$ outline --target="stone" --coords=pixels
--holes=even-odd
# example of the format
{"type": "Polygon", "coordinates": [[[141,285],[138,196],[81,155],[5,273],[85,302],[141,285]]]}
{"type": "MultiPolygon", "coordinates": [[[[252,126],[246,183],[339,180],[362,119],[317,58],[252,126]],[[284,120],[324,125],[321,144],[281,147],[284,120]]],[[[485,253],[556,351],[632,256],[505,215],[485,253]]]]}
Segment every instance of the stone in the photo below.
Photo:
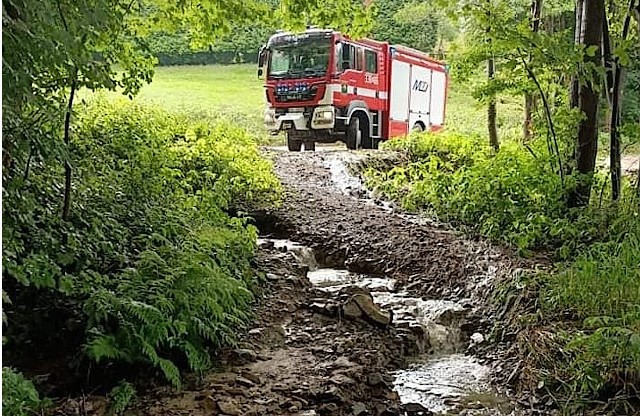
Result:
{"type": "Polygon", "coordinates": [[[475,344],[479,344],[483,342],[484,342],[485,339],[483,335],[479,333],[475,333],[471,335],[471,341],[475,344]]]}
{"type": "Polygon", "coordinates": [[[422,415],[426,416],[434,414],[422,405],[418,403],[408,403],[403,406],[404,407],[404,411],[409,415],[422,415]]]}
{"type": "Polygon", "coordinates": [[[367,384],[371,386],[376,386],[382,383],[384,380],[381,374],[379,373],[372,373],[368,375],[367,376],[367,384]]]}
{"type": "Polygon", "coordinates": [[[234,353],[240,357],[240,358],[245,359],[252,361],[256,361],[257,357],[257,355],[253,350],[244,348],[238,348],[234,350],[234,353]]]}
{"type": "Polygon", "coordinates": [[[336,374],[331,377],[329,381],[334,384],[339,385],[350,385],[355,384],[355,381],[351,378],[343,374],[336,374]]]}
{"type": "Polygon", "coordinates": [[[248,370],[242,370],[241,372],[241,376],[251,381],[257,385],[261,385],[261,380],[259,376],[256,374],[248,370]]]}
{"type": "Polygon", "coordinates": [[[221,412],[226,415],[235,416],[240,414],[240,410],[238,404],[234,401],[224,400],[226,401],[219,401],[218,400],[217,405],[221,412]]]}
{"type": "Polygon", "coordinates": [[[242,377],[237,377],[235,381],[238,384],[245,387],[255,387],[256,383],[246,378],[242,377]]]}
{"type": "Polygon", "coordinates": [[[352,407],[352,415],[355,416],[361,416],[369,414],[367,407],[361,402],[356,402],[352,407]]]}

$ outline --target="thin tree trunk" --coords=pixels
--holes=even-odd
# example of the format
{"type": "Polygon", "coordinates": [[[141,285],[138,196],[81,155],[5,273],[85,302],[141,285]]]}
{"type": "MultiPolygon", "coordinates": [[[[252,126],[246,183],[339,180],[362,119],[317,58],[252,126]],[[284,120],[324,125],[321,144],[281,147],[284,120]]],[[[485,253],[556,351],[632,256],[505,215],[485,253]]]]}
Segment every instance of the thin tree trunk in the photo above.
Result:
{"type": "MultiPolygon", "coordinates": [[[[584,10],[584,0],[576,0],[575,17],[575,21],[574,42],[577,44],[581,44],[583,40],[583,32],[585,15],[584,10]]],[[[571,80],[570,97],[570,108],[574,108],[578,107],[579,103],[579,80],[577,75],[573,75],[571,80]]]]}
{"type": "Polygon", "coordinates": [[[73,74],[69,99],[67,109],[65,116],[64,129],[64,142],[66,147],[67,153],[64,168],[65,166],[65,181],[64,198],[62,214],[63,220],[67,220],[69,215],[70,207],[71,191],[72,169],[69,161],[70,153],[69,155],[70,141],[70,125],[73,103],[77,86],[77,70],[75,70],[73,74]]]}
{"type": "MultiPolygon", "coordinates": [[[[535,103],[535,99],[532,93],[527,92],[525,95],[524,118],[523,127],[523,136],[526,142],[531,138],[532,132],[532,115],[534,111],[535,103]]],[[[531,7],[531,28],[533,33],[539,32],[542,4],[542,0],[532,0],[531,7]]]]}
{"type": "MultiPolygon", "coordinates": [[[[640,1],[636,6],[634,10],[637,26],[637,33],[639,40],[640,38],[640,1]]],[[[638,174],[636,188],[636,192],[638,200],[639,206],[640,204],[640,162],[639,160],[638,167],[638,174]]]]}
{"type": "MultiPolygon", "coordinates": [[[[615,201],[619,200],[621,191],[621,154],[619,129],[621,112],[623,75],[624,69],[620,64],[619,58],[615,57],[612,63],[613,78],[611,92],[611,108],[610,141],[610,166],[612,193],[612,200],[615,201]]],[[[630,0],[629,6],[626,14],[623,26],[622,41],[626,40],[629,31],[635,0],[630,0]]],[[[604,34],[608,39],[608,26],[605,18],[605,29],[604,34]]]]}
{"type": "MultiPolygon", "coordinates": [[[[496,121],[497,115],[496,105],[496,101],[495,97],[491,97],[489,102],[487,111],[488,121],[488,130],[489,134],[490,144],[496,151],[499,150],[499,144],[496,121]]],[[[492,57],[488,59],[487,64],[488,79],[493,81],[495,74],[494,59],[492,57]]]]}
{"type": "MultiPolygon", "coordinates": [[[[579,108],[585,117],[580,123],[578,130],[578,136],[576,152],[576,166],[578,173],[585,176],[579,179],[578,184],[569,199],[569,205],[573,207],[588,205],[591,188],[592,176],[594,171],[597,151],[598,125],[597,119],[599,95],[593,80],[588,79],[579,89],[579,108]]],[[[599,49],[601,45],[604,11],[604,0],[585,0],[584,11],[583,43],[587,48],[594,46],[599,49]]],[[[584,60],[597,66],[602,66],[600,55],[597,53],[592,57],[587,56],[584,60]]]]}
{"type": "MultiPolygon", "coordinates": [[[[492,95],[489,101],[487,111],[487,124],[490,144],[497,152],[499,149],[499,144],[496,120],[497,116],[496,103],[496,99],[495,95],[492,95]]],[[[490,55],[487,60],[487,72],[488,82],[491,83],[495,76],[495,61],[492,50],[491,27],[491,0],[487,0],[487,9],[486,13],[488,24],[486,28],[486,32],[487,36],[486,41],[488,42],[489,46],[488,50],[490,55]]]]}

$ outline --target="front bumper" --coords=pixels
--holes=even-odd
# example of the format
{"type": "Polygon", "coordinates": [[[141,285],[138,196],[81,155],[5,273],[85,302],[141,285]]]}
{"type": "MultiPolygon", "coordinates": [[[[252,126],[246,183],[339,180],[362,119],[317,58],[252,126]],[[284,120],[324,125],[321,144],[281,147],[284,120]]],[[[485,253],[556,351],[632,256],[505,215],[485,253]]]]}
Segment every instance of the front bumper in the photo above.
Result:
{"type": "Polygon", "coordinates": [[[275,108],[266,108],[264,115],[264,122],[267,129],[272,132],[296,130],[298,131],[315,130],[320,130],[333,129],[335,125],[335,110],[333,106],[320,106],[313,108],[309,108],[304,111],[289,111],[282,113],[276,113],[275,108]]]}

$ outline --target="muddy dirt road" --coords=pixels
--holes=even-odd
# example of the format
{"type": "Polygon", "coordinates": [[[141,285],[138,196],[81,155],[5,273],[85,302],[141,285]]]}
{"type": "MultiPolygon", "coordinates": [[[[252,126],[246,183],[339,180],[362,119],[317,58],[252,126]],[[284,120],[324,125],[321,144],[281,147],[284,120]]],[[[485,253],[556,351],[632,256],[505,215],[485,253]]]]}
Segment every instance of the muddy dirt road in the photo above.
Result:
{"type": "MultiPolygon", "coordinates": [[[[180,392],[166,387],[151,391],[134,403],[131,414],[158,415],[420,415],[443,414],[474,415],[524,415],[515,402],[491,386],[493,364],[473,356],[475,350],[486,343],[491,324],[486,308],[486,297],[494,282],[527,267],[511,253],[483,242],[471,240],[427,218],[406,214],[371,198],[356,175],[350,173],[349,165],[364,163],[373,155],[385,157],[383,153],[351,152],[329,148],[307,153],[291,153],[272,148],[264,151],[273,160],[286,191],[283,206],[271,212],[259,213],[257,223],[261,232],[256,266],[265,273],[261,298],[255,307],[256,320],[242,337],[240,348],[224,351],[218,359],[221,370],[190,381],[180,392]]],[[[87,403],[69,403],[65,411],[74,412],[83,406],[86,414],[100,414],[107,403],[93,400],[87,412],[87,403]]]]}

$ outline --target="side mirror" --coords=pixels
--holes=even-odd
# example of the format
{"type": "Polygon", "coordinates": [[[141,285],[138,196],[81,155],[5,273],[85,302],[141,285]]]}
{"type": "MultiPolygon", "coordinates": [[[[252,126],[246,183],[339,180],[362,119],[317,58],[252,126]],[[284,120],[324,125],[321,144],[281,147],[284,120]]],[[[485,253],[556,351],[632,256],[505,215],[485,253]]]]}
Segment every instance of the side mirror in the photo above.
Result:
{"type": "Polygon", "coordinates": [[[266,47],[264,44],[260,49],[258,55],[258,78],[261,78],[263,74],[263,68],[265,63],[266,57],[266,47]]]}

